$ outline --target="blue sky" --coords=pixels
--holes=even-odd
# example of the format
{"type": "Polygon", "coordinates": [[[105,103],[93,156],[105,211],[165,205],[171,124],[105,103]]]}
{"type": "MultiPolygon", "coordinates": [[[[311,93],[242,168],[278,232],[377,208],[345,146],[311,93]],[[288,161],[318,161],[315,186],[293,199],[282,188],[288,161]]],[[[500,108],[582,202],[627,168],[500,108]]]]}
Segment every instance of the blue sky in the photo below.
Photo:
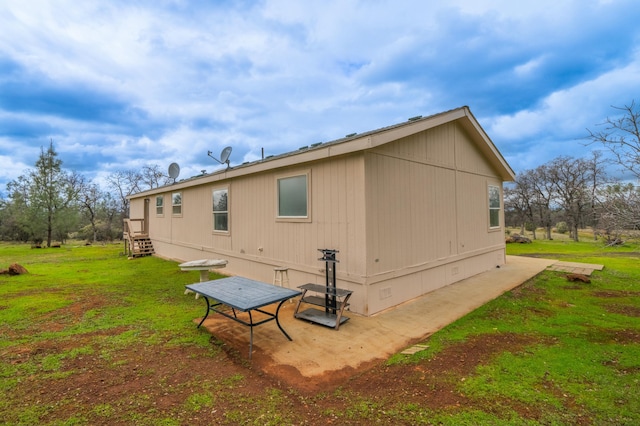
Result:
{"type": "Polygon", "coordinates": [[[593,147],[585,147],[586,128],[596,129],[614,109],[640,100],[640,4],[635,0],[494,0],[307,0],[223,1],[149,0],[103,1],[49,0],[5,0],[0,7],[0,195],[8,182],[31,168],[51,139],[66,169],[79,171],[100,182],[113,171],[158,164],[163,171],[174,161],[181,165],[180,179],[221,168],[206,152],[218,153],[226,146],[232,146],[231,165],[259,159],[263,148],[266,155],[282,153],[317,142],[327,141],[405,121],[416,114],[424,116],[467,105],[516,172],[534,168],[560,155],[585,156],[593,147]]]}

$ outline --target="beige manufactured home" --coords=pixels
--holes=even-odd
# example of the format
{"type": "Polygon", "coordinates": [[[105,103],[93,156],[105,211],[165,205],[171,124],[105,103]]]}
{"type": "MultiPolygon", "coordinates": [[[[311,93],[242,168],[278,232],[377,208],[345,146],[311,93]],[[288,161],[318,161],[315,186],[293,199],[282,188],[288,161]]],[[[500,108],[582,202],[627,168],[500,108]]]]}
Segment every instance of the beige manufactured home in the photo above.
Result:
{"type": "Polygon", "coordinates": [[[151,240],[156,255],[180,261],[203,259],[224,259],[228,261],[225,272],[271,283],[275,267],[289,267],[290,288],[307,283],[325,284],[325,272],[319,249],[337,249],[337,287],[352,291],[350,311],[364,315],[371,315],[441,287],[496,267],[505,263],[502,192],[503,182],[513,180],[514,173],[466,106],[428,117],[416,117],[400,124],[326,143],[312,145],[293,152],[191,178],[131,196],[130,217],[139,221],[151,240]]]}

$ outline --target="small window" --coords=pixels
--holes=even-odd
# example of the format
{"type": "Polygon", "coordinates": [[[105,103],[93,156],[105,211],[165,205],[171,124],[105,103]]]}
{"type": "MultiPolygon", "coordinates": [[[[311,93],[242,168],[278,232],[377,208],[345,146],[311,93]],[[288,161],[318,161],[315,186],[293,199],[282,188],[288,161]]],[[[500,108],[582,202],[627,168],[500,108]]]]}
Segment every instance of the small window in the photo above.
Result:
{"type": "Polygon", "coordinates": [[[500,189],[498,186],[494,186],[490,185],[488,189],[489,189],[489,227],[492,228],[500,227],[500,214],[501,204],[500,189]]]}
{"type": "Polygon", "coordinates": [[[182,197],[181,192],[177,192],[172,194],[172,214],[175,215],[181,215],[182,213],[182,197]]]}
{"type": "Polygon", "coordinates": [[[164,214],[163,206],[164,202],[164,197],[163,195],[160,195],[156,196],[156,215],[158,215],[159,216],[164,214]]]}
{"type": "Polygon", "coordinates": [[[278,209],[278,217],[283,218],[308,218],[308,174],[299,175],[281,178],[277,179],[278,209]]]}
{"type": "Polygon", "coordinates": [[[218,190],[214,190],[212,198],[213,200],[213,225],[214,231],[228,232],[228,189],[220,189],[218,190]]]}

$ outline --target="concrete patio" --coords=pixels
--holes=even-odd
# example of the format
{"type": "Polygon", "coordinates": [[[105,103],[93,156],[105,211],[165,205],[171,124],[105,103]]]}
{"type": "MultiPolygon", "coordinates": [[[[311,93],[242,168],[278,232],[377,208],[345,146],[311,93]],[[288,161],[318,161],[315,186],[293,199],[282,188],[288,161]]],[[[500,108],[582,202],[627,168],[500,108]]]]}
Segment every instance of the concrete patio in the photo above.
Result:
{"type": "MultiPolygon", "coordinates": [[[[365,317],[350,313],[344,313],[351,318],[338,331],[292,318],[296,303],[285,302],[280,312],[280,323],[294,341],[288,341],[273,322],[254,328],[254,349],[250,363],[257,364],[268,373],[277,373],[286,370],[308,379],[317,378],[327,373],[346,374],[377,361],[383,360],[414,345],[440,329],[493,299],[523,283],[558,261],[554,260],[513,256],[508,256],[506,265],[437,290],[371,317],[365,317]]],[[[230,345],[241,358],[248,358],[249,328],[217,315],[212,315],[202,324],[209,332],[226,345],[230,345]]],[[[193,320],[199,322],[200,318],[193,320]]]]}

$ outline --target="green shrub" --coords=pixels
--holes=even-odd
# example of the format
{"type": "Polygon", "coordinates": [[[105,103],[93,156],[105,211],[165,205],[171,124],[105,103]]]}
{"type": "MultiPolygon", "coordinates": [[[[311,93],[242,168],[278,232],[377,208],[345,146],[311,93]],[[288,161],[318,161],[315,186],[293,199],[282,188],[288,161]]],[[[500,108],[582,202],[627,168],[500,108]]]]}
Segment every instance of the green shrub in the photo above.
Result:
{"type": "Polygon", "coordinates": [[[563,221],[564,222],[558,222],[556,225],[556,232],[562,234],[564,234],[568,232],[569,230],[567,223],[563,221]]]}

